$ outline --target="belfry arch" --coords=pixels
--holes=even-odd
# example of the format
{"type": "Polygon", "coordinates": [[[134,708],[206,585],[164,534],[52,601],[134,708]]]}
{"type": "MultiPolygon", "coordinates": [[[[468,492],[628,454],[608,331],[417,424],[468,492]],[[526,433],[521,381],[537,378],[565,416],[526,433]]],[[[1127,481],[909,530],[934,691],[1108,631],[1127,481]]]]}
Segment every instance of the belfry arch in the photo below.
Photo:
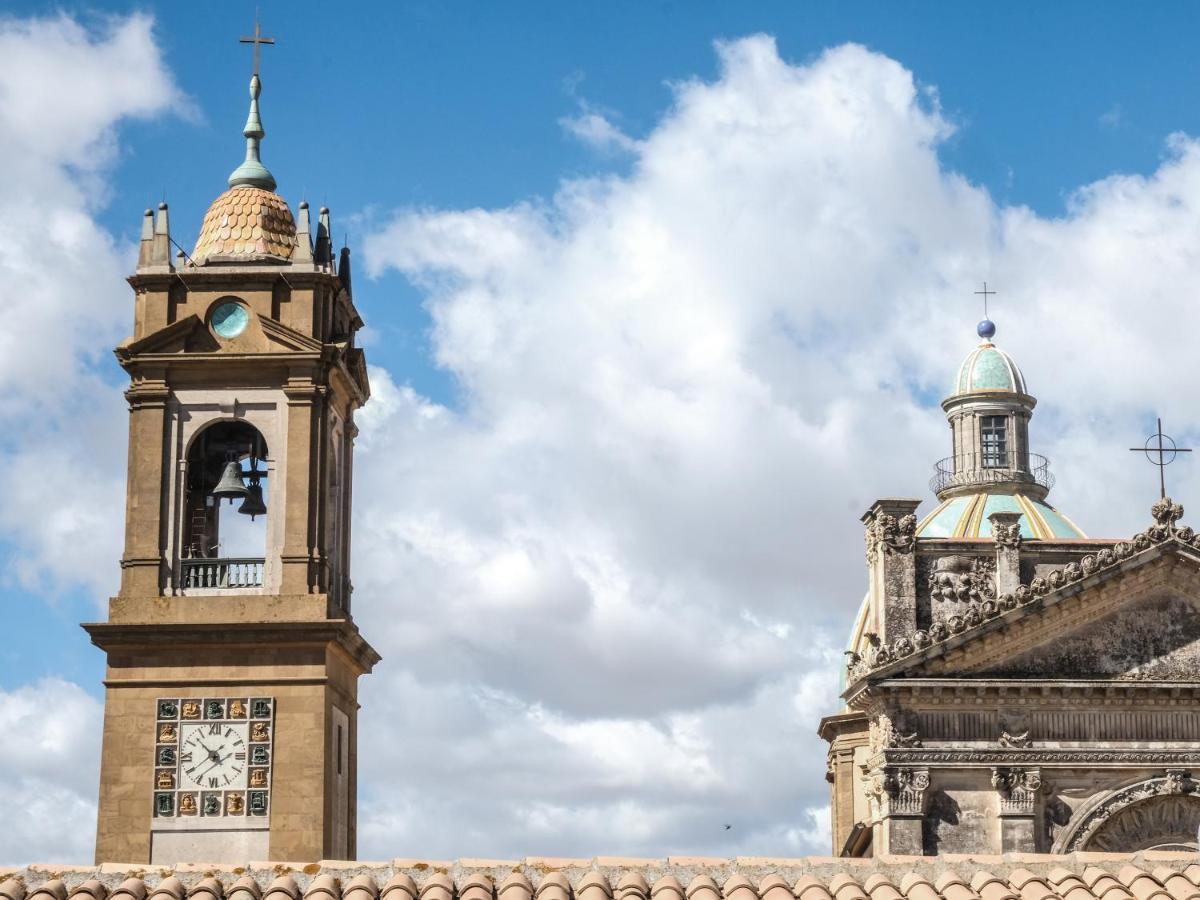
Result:
{"type": "Polygon", "coordinates": [[[265,522],[260,523],[258,546],[248,550],[245,546],[229,547],[222,532],[230,532],[231,516],[247,516],[252,522],[268,517],[269,482],[267,441],[258,429],[244,419],[216,420],[204,426],[192,439],[187,449],[182,507],[180,585],[185,590],[196,590],[262,587],[265,560],[268,552],[265,522]]]}

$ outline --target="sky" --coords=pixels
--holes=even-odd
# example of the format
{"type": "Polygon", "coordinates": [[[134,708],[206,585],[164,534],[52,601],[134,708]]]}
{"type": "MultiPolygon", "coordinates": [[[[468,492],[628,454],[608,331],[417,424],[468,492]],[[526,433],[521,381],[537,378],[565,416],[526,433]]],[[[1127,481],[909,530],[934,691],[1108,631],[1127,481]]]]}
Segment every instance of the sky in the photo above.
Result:
{"type": "MultiPolygon", "coordinates": [[[[859,516],[877,496],[929,496],[931,463],[950,452],[939,401],[973,340],[981,282],[989,282],[998,343],[1015,356],[1039,402],[1030,434],[1058,477],[1051,500],[1093,536],[1128,536],[1146,525],[1158,477],[1126,448],[1142,443],[1156,414],[1182,443],[1200,438],[1192,387],[1200,250],[1200,68],[1190,43],[1200,13],[1194,5],[794,3],[361,3],[332,15],[325,4],[263,2],[263,30],[279,42],[263,50],[263,156],[287,200],[331,207],[335,233],[351,244],[374,395],[359,417],[354,552],[355,618],[385,660],[361,686],[360,858],[698,853],[785,856],[828,852],[828,802],[818,718],[834,711],[845,637],[866,585],[859,516]]],[[[104,666],[77,623],[100,618],[118,580],[126,446],[122,374],[110,351],[131,329],[128,285],[142,209],[168,199],[175,238],[190,247],[205,209],[241,158],[253,7],[95,3],[9,3],[0,8],[0,305],[7,325],[0,337],[0,723],[27,738],[0,745],[0,787],[29,825],[0,839],[0,864],[91,859],[104,666]]],[[[1169,471],[1170,491],[1187,507],[1200,484],[1193,462],[1169,471]]]]}

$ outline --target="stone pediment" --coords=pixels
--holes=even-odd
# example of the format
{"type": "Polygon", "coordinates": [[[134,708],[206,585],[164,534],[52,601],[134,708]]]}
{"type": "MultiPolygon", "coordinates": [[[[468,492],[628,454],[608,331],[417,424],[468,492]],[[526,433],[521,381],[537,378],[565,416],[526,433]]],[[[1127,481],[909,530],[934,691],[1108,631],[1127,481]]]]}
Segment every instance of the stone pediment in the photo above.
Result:
{"type": "Polygon", "coordinates": [[[1014,592],[973,604],[965,614],[887,646],[878,643],[859,658],[851,658],[848,697],[869,683],[888,678],[957,676],[1012,678],[1120,679],[1193,682],[1200,667],[1200,539],[1191,528],[1177,526],[1183,508],[1165,499],[1154,506],[1155,526],[1131,538],[1019,586],[1014,592]]]}
{"type": "Polygon", "coordinates": [[[228,349],[238,352],[299,352],[320,353],[324,347],[320,341],[269,318],[254,317],[254,325],[244,337],[226,347],[216,340],[201,318],[193,313],[138,340],[123,343],[115,350],[121,360],[144,356],[189,353],[213,353],[228,349]]]}

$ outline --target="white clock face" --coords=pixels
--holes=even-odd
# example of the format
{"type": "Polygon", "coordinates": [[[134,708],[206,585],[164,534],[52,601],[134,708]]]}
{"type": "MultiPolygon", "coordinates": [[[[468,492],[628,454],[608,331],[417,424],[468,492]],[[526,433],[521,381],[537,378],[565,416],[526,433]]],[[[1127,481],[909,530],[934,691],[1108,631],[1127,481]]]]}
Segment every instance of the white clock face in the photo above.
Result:
{"type": "Polygon", "coordinates": [[[181,728],[179,749],[180,781],[187,785],[206,790],[244,789],[247,785],[248,749],[248,725],[244,723],[215,722],[191,725],[186,724],[181,728]]]}

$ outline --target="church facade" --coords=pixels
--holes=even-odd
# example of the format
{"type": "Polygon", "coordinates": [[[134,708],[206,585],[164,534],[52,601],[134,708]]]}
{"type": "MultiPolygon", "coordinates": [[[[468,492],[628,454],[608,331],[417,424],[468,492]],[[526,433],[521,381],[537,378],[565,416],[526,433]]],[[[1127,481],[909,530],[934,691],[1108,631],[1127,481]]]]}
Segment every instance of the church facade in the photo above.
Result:
{"type": "Polygon", "coordinates": [[[991,342],[996,327],[986,320],[978,326],[982,343],[966,357],[943,407],[951,426],[952,455],[938,464],[931,484],[940,504],[918,520],[919,499],[878,499],[864,515],[868,588],[848,649],[842,712],[822,719],[819,733],[828,741],[834,853],[845,855],[1174,850],[1196,850],[1200,811],[1200,734],[1200,536],[1181,522],[1183,509],[1165,496],[1153,505],[1146,530],[1126,540],[1092,540],[1045,500],[1053,484],[1046,460],[1029,451],[1029,423],[1035,403],[1015,362],[991,342]]]}
{"type": "Polygon", "coordinates": [[[358,681],[380,658],[358,631],[351,614],[350,535],[355,411],[369,395],[364,357],[354,338],[362,323],[352,300],[349,250],[333,255],[328,209],[313,220],[304,202],[295,218],[259,156],[262,137],[256,52],[244,160],[205,215],[194,250],[175,253],[166,204],[145,214],[137,268],[133,276],[133,331],[115,352],[129,376],[129,448],[125,539],[120,590],[109,602],[108,620],[83,626],[107,657],[96,860],[158,865],[182,860],[354,858],[355,848],[358,681]],[[257,554],[231,554],[224,549],[246,521],[256,522],[263,542],[257,554]]]}

